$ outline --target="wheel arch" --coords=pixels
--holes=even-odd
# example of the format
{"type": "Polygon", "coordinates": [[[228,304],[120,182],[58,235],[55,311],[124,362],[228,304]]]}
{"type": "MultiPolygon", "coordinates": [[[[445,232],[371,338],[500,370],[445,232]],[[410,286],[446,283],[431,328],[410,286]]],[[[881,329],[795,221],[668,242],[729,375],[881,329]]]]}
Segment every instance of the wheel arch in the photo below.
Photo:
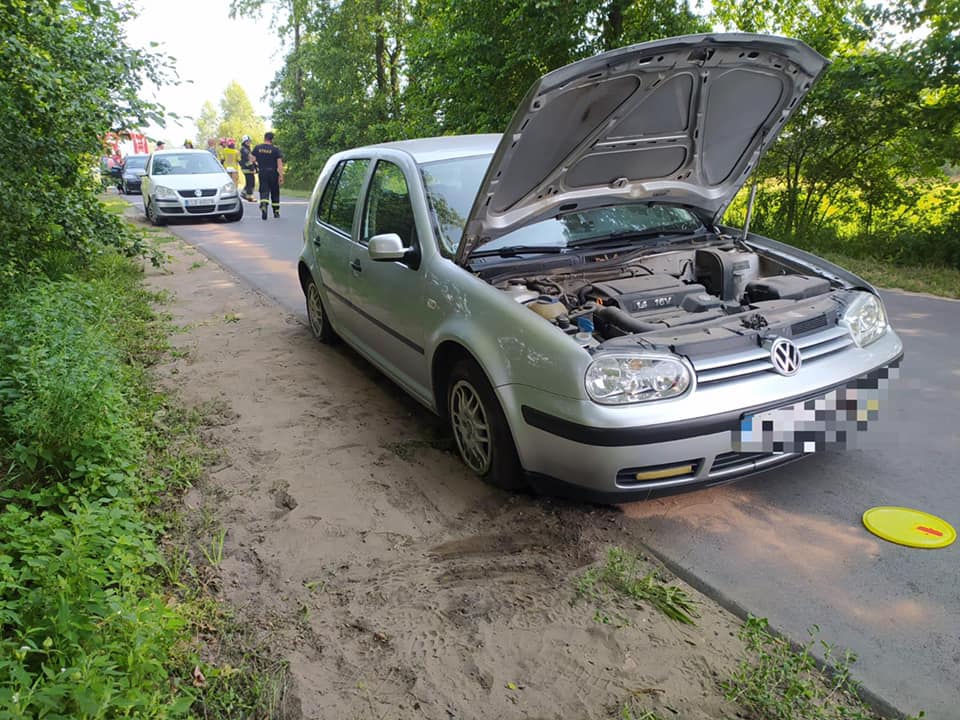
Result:
{"type": "Polygon", "coordinates": [[[307,285],[312,278],[312,274],[306,263],[302,260],[299,260],[297,269],[300,285],[304,295],[306,295],[307,285]]]}
{"type": "Polygon", "coordinates": [[[450,371],[459,360],[468,359],[476,363],[481,369],[489,380],[489,376],[479,359],[458,340],[448,339],[441,342],[434,351],[431,361],[430,370],[431,383],[437,414],[445,420],[449,420],[446,398],[448,388],[450,371]]]}

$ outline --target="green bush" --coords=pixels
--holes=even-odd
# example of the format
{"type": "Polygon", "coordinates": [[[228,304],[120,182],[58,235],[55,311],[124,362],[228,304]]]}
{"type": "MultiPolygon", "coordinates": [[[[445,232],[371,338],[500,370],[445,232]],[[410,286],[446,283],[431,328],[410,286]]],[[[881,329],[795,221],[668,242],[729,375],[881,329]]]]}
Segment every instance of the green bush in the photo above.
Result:
{"type": "Polygon", "coordinates": [[[0,581],[0,718],[172,717],[186,713],[194,696],[171,683],[171,663],[182,662],[183,618],[166,602],[159,577],[163,561],[154,540],[159,527],[143,513],[164,482],[145,469],[154,399],[132,359],[144,357],[158,341],[150,330],[149,295],[139,288],[137,271],[129,261],[106,251],[96,257],[89,276],[37,281],[5,301],[0,317],[0,581]]]}

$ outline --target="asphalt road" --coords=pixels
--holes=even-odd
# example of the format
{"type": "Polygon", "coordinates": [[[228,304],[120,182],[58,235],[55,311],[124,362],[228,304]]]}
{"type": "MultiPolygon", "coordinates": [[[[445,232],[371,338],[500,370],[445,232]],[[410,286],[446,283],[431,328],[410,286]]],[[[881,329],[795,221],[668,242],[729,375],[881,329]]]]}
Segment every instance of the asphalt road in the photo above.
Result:
{"type": "MultiPolygon", "coordinates": [[[[820,627],[818,639],[856,653],[855,674],[870,692],[908,714],[924,710],[931,720],[960,719],[960,542],[942,550],[918,550],[887,543],[865,532],[859,520],[864,510],[877,505],[900,505],[927,510],[960,527],[960,422],[960,302],[887,291],[883,295],[891,320],[907,345],[901,380],[892,394],[886,424],[869,437],[872,447],[815,455],[787,467],[734,484],[655,501],[625,505],[624,512],[639,523],[648,543],[678,574],[734,609],[768,618],[772,627],[803,643],[813,625],[820,627]]],[[[189,221],[169,228],[292,312],[306,318],[294,263],[300,251],[305,201],[291,198],[282,205],[282,219],[261,221],[254,205],[248,204],[246,218],[234,224],[189,221]]]]}

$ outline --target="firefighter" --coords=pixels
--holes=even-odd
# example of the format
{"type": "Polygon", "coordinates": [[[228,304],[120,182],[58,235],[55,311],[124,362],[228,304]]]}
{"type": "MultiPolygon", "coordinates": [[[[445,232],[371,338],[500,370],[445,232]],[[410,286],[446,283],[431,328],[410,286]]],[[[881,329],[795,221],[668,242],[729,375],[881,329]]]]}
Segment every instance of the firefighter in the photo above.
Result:
{"type": "Polygon", "coordinates": [[[280,186],[283,181],[284,170],[283,163],[283,155],[280,149],[273,144],[274,134],[268,131],[264,136],[264,142],[254,147],[252,153],[259,169],[260,201],[261,219],[266,220],[268,216],[268,204],[272,205],[274,219],[280,217],[280,186]]]}
{"type": "Polygon", "coordinates": [[[238,160],[239,154],[235,146],[235,142],[232,138],[228,138],[223,153],[223,165],[231,177],[236,186],[239,178],[239,173],[238,160]]]}
{"type": "Polygon", "coordinates": [[[244,198],[248,201],[254,201],[255,174],[257,170],[256,163],[251,148],[251,139],[249,135],[244,135],[241,140],[240,157],[240,167],[245,179],[245,184],[243,192],[244,198]]]}

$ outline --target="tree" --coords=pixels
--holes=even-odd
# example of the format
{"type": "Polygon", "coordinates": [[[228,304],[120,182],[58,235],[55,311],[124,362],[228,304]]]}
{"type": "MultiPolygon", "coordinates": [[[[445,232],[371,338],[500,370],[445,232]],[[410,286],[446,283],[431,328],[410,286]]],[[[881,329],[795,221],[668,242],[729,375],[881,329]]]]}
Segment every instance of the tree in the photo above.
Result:
{"type": "Polygon", "coordinates": [[[200,148],[205,147],[207,139],[218,137],[218,130],[220,123],[220,118],[212,102],[208,101],[204,102],[199,116],[196,122],[197,132],[195,145],[200,148]]]}
{"type": "Polygon", "coordinates": [[[918,28],[924,14],[900,10],[880,14],[854,0],[752,0],[748,2],[714,0],[715,17],[730,28],[795,36],[807,42],[833,62],[757,169],[759,189],[754,227],[759,231],[812,246],[835,242],[839,228],[835,218],[840,207],[848,224],[856,222],[862,243],[881,228],[890,236],[889,222],[894,208],[919,187],[916,180],[937,176],[943,163],[957,156],[958,96],[950,100],[950,88],[957,90],[956,63],[952,77],[944,71],[950,51],[956,61],[956,45],[938,43],[935,39],[917,43],[904,42],[883,29],[899,19],[910,17],[918,28]]]}
{"type": "Polygon", "coordinates": [[[242,135],[248,134],[255,138],[261,138],[265,128],[263,118],[256,114],[252,104],[244,89],[236,81],[232,81],[226,87],[220,102],[220,121],[216,130],[216,137],[232,137],[238,140],[242,135]]]}
{"type": "Polygon", "coordinates": [[[25,272],[60,272],[85,254],[94,252],[102,240],[120,245],[126,242],[122,224],[105,212],[95,196],[90,176],[104,150],[103,139],[109,130],[163,122],[162,108],[138,98],[140,87],[147,82],[163,83],[170,67],[169,59],[127,46],[122,24],[135,11],[123,0],[74,0],[65,3],[46,0],[16,0],[2,3],[0,19],[0,155],[0,216],[0,293],[25,272]]]}

